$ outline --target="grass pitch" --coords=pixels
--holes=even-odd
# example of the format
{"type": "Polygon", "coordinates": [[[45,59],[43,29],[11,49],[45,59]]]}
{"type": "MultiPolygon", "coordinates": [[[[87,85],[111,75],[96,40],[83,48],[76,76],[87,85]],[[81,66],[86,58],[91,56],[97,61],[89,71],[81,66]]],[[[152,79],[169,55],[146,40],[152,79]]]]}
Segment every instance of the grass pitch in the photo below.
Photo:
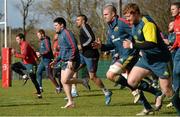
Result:
{"type": "MultiPolygon", "coordinates": [[[[22,80],[13,80],[12,83],[12,87],[5,89],[0,88],[0,116],[133,116],[137,113],[141,111],[143,108],[140,104],[133,104],[133,97],[130,92],[129,89],[126,88],[122,90],[117,87],[113,87],[114,84],[107,80],[103,80],[104,84],[113,92],[112,99],[112,100],[109,106],[105,106],[104,96],[101,90],[95,86],[91,81],[90,83],[91,87],[91,91],[87,91],[82,85],[77,85],[79,96],[80,97],[74,98],[76,106],[74,109],[61,109],[61,106],[63,106],[67,103],[64,99],[65,95],[64,93],[57,94],[55,93],[55,89],[50,80],[45,79],[44,78],[43,83],[44,90],[42,99],[37,99],[36,95],[34,94],[35,90],[30,80],[25,86],[22,86],[23,83],[22,80]]],[[[169,102],[165,98],[164,103],[164,104],[161,110],[160,111],[155,113],[156,116],[171,116],[176,115],[175,109],[173,108],[166,108],[165,105],[169,102]]],[[[148,99],[151,103],[153,106],[154,102],[154,98],[155,97],[150,94],[146,93],[146,95],[148,99]]]]}

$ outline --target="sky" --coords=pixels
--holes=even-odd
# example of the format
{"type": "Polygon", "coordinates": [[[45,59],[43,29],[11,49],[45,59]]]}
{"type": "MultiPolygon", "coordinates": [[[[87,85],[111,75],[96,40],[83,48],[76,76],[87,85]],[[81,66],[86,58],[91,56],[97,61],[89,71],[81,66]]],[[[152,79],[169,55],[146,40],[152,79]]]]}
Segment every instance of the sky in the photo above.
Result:
{"type": "MultiPolygon", "coordinates": [[[[22,27],[22,23],[23,23],[22,17],[19,10],[16,6],[18,4],[20,4],[20,0],[7,0],[7,26],[9,26],[13,28],[17,28],[22,27]]],[[[42,20],[41,23],[40,23],[35,26],[38,26],[40,28],[53,28],[52,26],[52,22],[47,19],[49,18],[45,17],[44,17],[40,20],[42,20]],[[42,22],[46,22],[45,24],[42,22]]],[[[4,0],[0,0],[0,13],[4,13],[4,0]]],[[[37,1],[41,1],[39,0],[35,0],[35,2],[37,1]]],[[[111,0],[106,0],[109,1],[111,0]]],[[[41,0],[43,1],[45,0],[41,0]]],[[[2,21],[1,19],[0,21],[2,21]]],[[[0,27],[2,27],[1,25],[0,27]]]]}
{"type": "MultiPolygon", "coordinates": [[[[19,9],[17,8],[17,4],[20,4],[20,0],[7,0],[7,26],[9,26],[13,28],[17,28],[21,27],[21,29],[23,25],[23,21],[22,16],[20,13],[19,9]]],[[[46,23],[48,23],[48,25],[45,25],[42,23],[37,24],[38,27],[41,28],[47,28],[52,27],[51,25],[52,22],[47,22],[47,20],[46,18],[41,18],[45,20],[41,20],[44,21],[46,21],[46,23]]],[[[4,13],[4,0],[0,0],[0,13],[4,13]]],[[[34,14],[31,14],[35,16],[35,12],[34,14]]],[[[29,15],[30,17],[30,13],[29,11],[29,15]]],[[[0,20],[1,22],[4,20],[0,20]]],[[[41,0],[37,0],[39,1],[41,0]]],[[[0,27],[2,27],[1,25],[0,27]]],[[[36,0],[35,1],[36,3],[36,0]]]]}
{"type": "MultiPolygon", "coordinates": [[[[16,4],[20,1],[18,0],[7,0],[7,25],[12,27],[15,28],[23,26],[22,25],[22,20],[21,15],[19,11],[15,6],[15,4],[16,4]]],[[[4,0],[0,0],[0,12],[3,13],[4,13],[4,0]]]]}

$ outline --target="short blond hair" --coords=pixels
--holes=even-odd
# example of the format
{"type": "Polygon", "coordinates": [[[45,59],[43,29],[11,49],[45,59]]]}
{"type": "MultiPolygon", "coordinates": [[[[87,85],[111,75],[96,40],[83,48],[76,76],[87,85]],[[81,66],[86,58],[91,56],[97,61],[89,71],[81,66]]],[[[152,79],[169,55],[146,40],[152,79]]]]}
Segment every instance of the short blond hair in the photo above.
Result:
{"type": "Polygon", "coordinates": [[[123,13],[124,15],[128,13],[132,14],[136,13],[140,14],[140,10],[137,4],[133,3],[129,3],[126,5],[125,6],[123,9],[123,13]]]}

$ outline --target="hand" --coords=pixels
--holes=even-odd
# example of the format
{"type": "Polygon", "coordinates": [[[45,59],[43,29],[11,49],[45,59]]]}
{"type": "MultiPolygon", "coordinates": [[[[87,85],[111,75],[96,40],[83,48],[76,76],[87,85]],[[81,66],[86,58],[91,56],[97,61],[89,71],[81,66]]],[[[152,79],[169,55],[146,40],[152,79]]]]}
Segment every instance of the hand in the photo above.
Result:
{"type": "Polygon", "coordinates": [[[123,41],[123,47],[126,48],[132,48],[132,42],[130,40],[126,39],[123,41]]]}
{"type": "Polygon", "coordinates": [[[49,65],[52,69],[54,67],[55,63],[55,61],[53,61],[49,63],[49,65]]]}
{"type": "Polygon", "coordinates": [[[15,55],[16,51],[16,50],[12,48],[11,50],[11,54],[14,55],[15,55]]]}
{"type": "Polygon", "coordinates": [[[93,49],[97,49],[101,48],[102,44],[101,40],[98,38],[97,40],[92,43],[92,45],[93,49]]]}
{"type": "Polygon", "coordinates": [[[37,57],[40,58],[41,56],[40,52],[36,52],[37,57]]]}
{"type": "Polygon", "coordinates": [[[73,68],[73,62],[72,61],[68,61],[67,65],[67,69],[68,68],[72,70],[73,68]]]}
{"type": "Polygon", "coordinates": [[[82,50],[82,49],[81,45],[78,45],[78,49],[81,50],[82,50]]]}
{"type": "Polygon", "coordinates": [[[170,43],[168,39],[163,39],[164,43],[167,45],[171,44],[170,43]]]}
{"type": "Polygon", "coordinates": [[[170,53],[171,52],[175,51],[174,50],[174,47],[173,49],[171,45],[169,48],[170,53]]]}

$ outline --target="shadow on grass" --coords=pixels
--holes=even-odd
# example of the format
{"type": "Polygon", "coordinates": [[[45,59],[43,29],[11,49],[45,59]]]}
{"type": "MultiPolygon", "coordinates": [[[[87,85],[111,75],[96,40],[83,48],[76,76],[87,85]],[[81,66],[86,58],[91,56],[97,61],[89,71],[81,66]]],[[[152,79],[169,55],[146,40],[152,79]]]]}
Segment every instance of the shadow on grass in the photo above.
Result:
{"type": "MultiPolygon", "coordinates": [[[[97,88],[98,89],[92,89],[89,91],[86,89],[80,90],[80,92],[102,92],[102,90],[97,88]]],[[[116,91],[120,90],[119,91],[125,90],[127,89],[123,89],[115,88],[117,89],[113,88],[109,88],[110,91],[116,91]]]]}
{"type": "Polygon", "coordinates": [[[108,106],[119,106],[117,107],[122,106],[135,106],[135,104],[131,103],[123,103],[125,104],[119,103],[115,103],[117,104],[111,104],[108,106]]]}
{"type": "Polygon", "coordinates": [[[176,115],[176,112],[162,112],[162,114],[167,115],[176,115]]]}
{"type": "Polygon", "coordinates": [[[0,105],[0,107],[8,107],[21,106],[25,106],[34,105],[32,106],[41,105],[50,105],[50,103],[39,103],[31,104],[33,103],[29,104],[31,103],[27,104],[14,104],[4,105],[0,105]]]}
{"type": "Polygon", "coordinates": [[[86,94],[78,96],[79,97],[93,97],[100,96],[104,96],[104,94],[86,94]]]}

